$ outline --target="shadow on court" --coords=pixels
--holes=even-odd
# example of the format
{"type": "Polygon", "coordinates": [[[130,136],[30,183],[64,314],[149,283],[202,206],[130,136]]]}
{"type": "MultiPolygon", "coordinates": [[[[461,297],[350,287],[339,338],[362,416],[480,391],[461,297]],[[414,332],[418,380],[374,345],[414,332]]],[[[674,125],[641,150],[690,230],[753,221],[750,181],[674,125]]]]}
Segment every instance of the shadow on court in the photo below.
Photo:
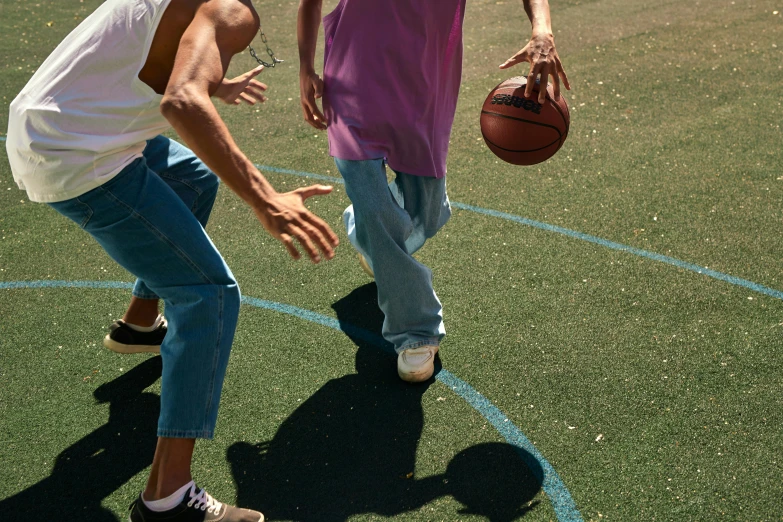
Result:
{"type": "Polygon", "coordinates": [[[117,378],[98,387],[93,393],[98,403],[109,403],[109,419],[107,423],[66,449],[57,457],[51,475],[23,491],[0,501],[0,520],[26,521],[79,520],[94,522],[117,521],[116,515],[101,506],[102,501],[151,464],[157,441],[156,433],[160,404],[159,395],[143,391],[161,377],[161,357],[155,357],[145,361],[117,378]]]}
{"type": "Polygon", "coordinates": [[[440,497],[451,495],[465,506],[459,513],[482,516],[494,522],[509,522],[522,516],[537,504],[528,505],[540,490],[543,472],[531,455],[522,455],[511,445],[499,443],[480,444],[463,450],[452,459],[444,474],[425,478],[415,477],[416,452],[424,421],[421,397],[435,380],[417,386],[404,383],[396,376],[396,357],[392,351],[380,349],[372,340],[380,336],[382,315],[377,305],[375,284],[368,284],[356,290],[333,305],[341,324],[357,346],[356,373],[329,381],[285,420],[271,441],[258,444],[236,443],[229,448],[227,456],[237,485],[239,505],[260,509],[269,520],[320,521],[344,521],[355,515],[373,513],[392,516],[415,510],[440,497]],[[535,470],[525,465],[524,461],[533,463],[535,470]]]}

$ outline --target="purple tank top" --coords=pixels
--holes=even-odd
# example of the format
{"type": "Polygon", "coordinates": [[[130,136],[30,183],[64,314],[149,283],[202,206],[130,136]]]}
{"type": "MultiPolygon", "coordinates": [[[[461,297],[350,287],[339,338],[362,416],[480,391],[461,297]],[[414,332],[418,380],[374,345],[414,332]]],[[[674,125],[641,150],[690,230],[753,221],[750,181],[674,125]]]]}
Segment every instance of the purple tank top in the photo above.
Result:
{"type": "Polygon", "coordinates": [[[445,177],[448,145],[460,85],[462,62],[462,25],[466,0],[341,0],[337,7],[323,19],[325,39],[323,108],[329,123],[328,131],[330,155],[347,160],[386,159],[392,169],[414,175],[445,177]]]}

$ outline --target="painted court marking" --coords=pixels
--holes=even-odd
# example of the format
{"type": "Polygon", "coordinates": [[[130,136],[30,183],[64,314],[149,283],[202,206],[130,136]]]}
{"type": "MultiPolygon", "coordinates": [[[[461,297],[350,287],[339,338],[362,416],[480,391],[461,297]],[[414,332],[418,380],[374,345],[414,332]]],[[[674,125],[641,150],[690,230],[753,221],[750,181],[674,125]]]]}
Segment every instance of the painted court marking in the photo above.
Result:
{"type": "MultiPolygon", "coordinates": [[[[495,210],[452,201],[451,205],[455,208],[502,219],[596,244],[610,249],[628,253],[645,258],[667,264],[739,286],[774,298],[783,300],[783,292],[748,280],[727,274],[668,256],[626,245],[562,227],[495,210]]],[[[343,178],[335,177],[263,165],[255,164],[258,169],[335,183],[344,184],[343,178]]],[[[0,137],[0,141],[6,141],[6,137],[0,137]]]]}
{"type": "MultiPolygon", "coordinates": [[[[443,368],[436,378],[471,405],[495,427],[508,443],[527,452],[535,458],[543,469],[542,488],[549,497],[559,521],[582,521],[581,516],[567,489],[553,468],[524,435],[499,409],[469,385],[443,368]]],[[[776,290],[757,283],[674,258],[565,228],[508,213],[457,202],[450,202],[454,208],[498,218],[595,244],[607,248],[667,264],[748,289],[783,301],[783,291],[776,290]]],[[[386,341],[364,330],[348,325],[340,325],[336,319],[296,307],[249,297],[242,297],[243,303],[288,314],[359,337],[382,347],[386,341]]],[[[33,281],[29,282],[0,282],[0,289],[25,288],[131,288],[131,283],[90,281],[33,281]]],[[[255,165],[262,170],[334,183],[345,184],[341,178],[263,165],[255,165]]],[[[519,451],[520,455],[527,459],[525,452],[519,451]]],[[[6,141],[6,137],[0,137],[0,141],[6,141]]]]}
{"type": "MultiPolygon", "coordinates": [[[[583,520],[567,488],[551,465],[519,429],[492,403],[467,383],[445,369],[441,369],[435,378],[463,399],[495,427],[500,434],[508,443],[516,448],[521,458],[527,465],[531,455],[542,469],[543,475],[536,478],[541,481],[543,490],[550,500],[558,520],[562,522],[582,522],[583,520]]],[[[259,308],[270,310],[294,316],[304,320],[337,330],[371,343],[379,348],[389,350],[390,346],[384,339],[368,331],[349,324],[342,324],[336,319],[312,311],[281,303],[243,296],[242,303],[259,308]]],[[[103,289],[131,289],[134,284],[117,281],[73,281],[43,280],[32,281],[0,282],[0,289],[82,288],[103,289]]],[[[530,467],[531,471],[536,469],[535,465],[530,467]]]]}
{"type": "MultiPolygon", "coordinates": [[[[625,252],[641,257],[667,264],[739,286],[774,298],[783,300],[783,291],[776,290],[751,281],[720,272],[668,256],[626,245],[562,227],[495,210],[452,201],[452,207],[472,212],[502,219],[596,244],[609,249],[625,252]]],[[[258,169],[279,173],[292,175],[325,181],[333,183],[344,184],[344,181],[340,178],[262,165],[256,165],[258,169]]]]}

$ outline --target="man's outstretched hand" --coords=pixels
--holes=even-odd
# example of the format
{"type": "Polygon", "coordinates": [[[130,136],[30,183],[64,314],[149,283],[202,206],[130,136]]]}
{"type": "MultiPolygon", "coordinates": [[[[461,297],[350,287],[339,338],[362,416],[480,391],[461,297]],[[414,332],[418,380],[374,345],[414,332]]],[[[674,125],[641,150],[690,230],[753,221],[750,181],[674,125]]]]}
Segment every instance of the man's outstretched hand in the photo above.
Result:
{"type": "Polygon", "coordinates": [[[301,257],[294,240],[296,240],[309,256],[313,263],[319,263],[321,259],[321,253],[328,259],[332,259],[334,255],[334,249],[339,243],[338,237],[326,223],[306,208],[304,202],[307,198],[317,195],[329,194],[332,190],[332,186],[315,185],[284,193],[279,193],[269,198],[265,207],[254,209],[257,217],[268,232],[283,243],[291,256],[296,260],[301,257]]]}
{"type": "Polygon", "coordinates": [[[232,79],[224,79],[213,95],[227,104],[239,105],[243,102],[253,106],[256,102],[262,102],[266,101],[266,96],[264,96],[264,92],[268,87],[254,78],[263,71],[264,66],[260,65],[254,69],[232,79]]]}

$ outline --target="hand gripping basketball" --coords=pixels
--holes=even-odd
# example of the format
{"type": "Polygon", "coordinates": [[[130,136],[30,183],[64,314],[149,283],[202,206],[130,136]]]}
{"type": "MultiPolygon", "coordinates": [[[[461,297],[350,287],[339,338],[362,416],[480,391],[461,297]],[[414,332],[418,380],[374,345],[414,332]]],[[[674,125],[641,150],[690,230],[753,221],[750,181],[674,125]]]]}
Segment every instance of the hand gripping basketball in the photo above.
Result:
{"type": "Polygon", "coordinates": [[[483,105],[480,120],[482,136],[492,152],[504,161],[517,165],[533,165],[544,161],[554,155],[563,144],[567,136],[570,124],[570,117],[567,103],[563,95],[555,100],[552,84],[548,85],[546,91],[541,91],[537,81],[531,88],[526,77],[515,77],[501,83],[492,90],[483,105]],[[525,96],[527,88],[535,95],[529,98],[525,96]],[[543,98],[543,103],[539,102],[543,98]]]}

